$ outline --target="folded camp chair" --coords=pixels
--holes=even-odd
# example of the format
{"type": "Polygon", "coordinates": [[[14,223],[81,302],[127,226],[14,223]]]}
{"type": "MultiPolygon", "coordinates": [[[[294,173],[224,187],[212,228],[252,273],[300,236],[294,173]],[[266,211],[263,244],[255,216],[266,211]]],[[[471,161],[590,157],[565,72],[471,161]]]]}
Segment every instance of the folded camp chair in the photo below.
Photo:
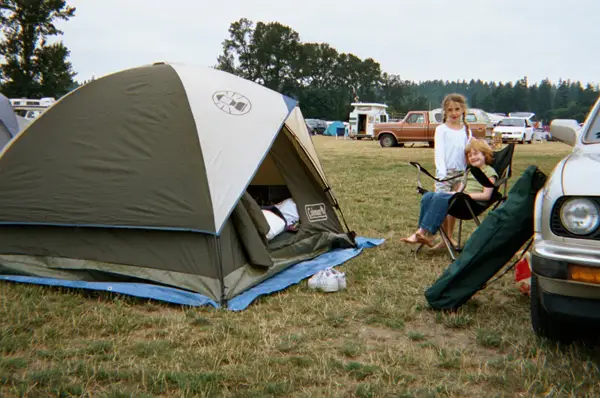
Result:
{"type": "MultiPolygon", "coordinates": [[[[490,208],[494,209],[507,199],[508,181],[512,174],[512,161],[514,152],[515,144],[511,143],[502,149],[494,152],[492,165],[499,177],[493,184],[481,170],[477,168],[469,169],[475,178],[482,186],[494,189],[490,198],[488,201],[478,201],[474,200],[468,195],[461,192],[458,192],[451,197],[447,214],[459,219],[458,243],[456,247],[453,246],[445,230],[441,227],[439,232],[447,248],[451,258],[455,260],[457,255],[462,249],[461,245],[462,225],[463,221],[473,220],[478,227],[480,223],[479,216],[490,208]]],[[[446,179],[438,179],[426,170],[417,162],[408,162],[417,169],[418,192],[422,195],[429,191],[423,187],[420,178],[421,172],[428,176],[434,180],[439,182],[462,178],[464,184],[466,181],[467,173],[454,177],[446,179]]],[[[423,245],[420,245],[416,251],[418,253],[422,249],[423,245]]],[[[465,184],[462,185],[464,190],[465,184]]]]}

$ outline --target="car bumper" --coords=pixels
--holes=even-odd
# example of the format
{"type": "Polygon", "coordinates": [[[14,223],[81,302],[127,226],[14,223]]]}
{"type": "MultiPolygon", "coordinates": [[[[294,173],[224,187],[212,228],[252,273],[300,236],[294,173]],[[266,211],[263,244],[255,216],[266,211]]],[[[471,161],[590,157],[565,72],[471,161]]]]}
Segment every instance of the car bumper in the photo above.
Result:
{"type": "Polygon", "coordinates": [[[542,306],[548,313],[568,317],[575,317],[579,319],[600,320],[600,285],[568,280],[568,265],[600,266],[600,257],[590,250],[573,246],[567,247],[557,244],[545,242],[535,244],[531,254],[532,273],[537,277],[538,287],[538,292],[542,306]]]}
{"type": "MultiPolygon", "coordinates": [[[[547,289],[557,280],[550,280],[538,276],[538,292],[541,304],[547,313],[558,316],[572,318],[595,321],[600,321],[600,298],[596,299],[554,293],[547,289]]],[[[564,285],[558,289],[564,291],[564,285]]]]}

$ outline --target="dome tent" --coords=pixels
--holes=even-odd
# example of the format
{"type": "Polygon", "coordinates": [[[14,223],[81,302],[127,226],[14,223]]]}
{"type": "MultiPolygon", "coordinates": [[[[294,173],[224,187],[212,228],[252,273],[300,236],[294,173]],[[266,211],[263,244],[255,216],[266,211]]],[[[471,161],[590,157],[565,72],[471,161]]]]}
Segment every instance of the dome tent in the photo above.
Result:
{"type": "Polygon", "coordinates": [[[330,124],[329,125],[323,134],[323,135],[330,136],[347,136],[348,132],[346,127],[343,122],[339,121],[335,121],[330,124]]]}
{"type": "Polygon", "coordinates": [[[121,71],[93,81],[66,95],[5,147],[0,158],[0,274],[89,281],[126,281],[152,283],[200,293],[221,304],[290,266],[336,248],[355,246],[353,237],[344,231],[338,218],[337,201],[330,190],[301,113],[293,100],[259,85],[215,69],[161,63],[121,71]],[[288,196],[296,202],[300,218],[298,232],[285,232],[270,242],[264,238],[265,223],[257,201],[266,204],[288,196]],[[276,187],[281,194],[279,198],[269,196],[276,187]]]}

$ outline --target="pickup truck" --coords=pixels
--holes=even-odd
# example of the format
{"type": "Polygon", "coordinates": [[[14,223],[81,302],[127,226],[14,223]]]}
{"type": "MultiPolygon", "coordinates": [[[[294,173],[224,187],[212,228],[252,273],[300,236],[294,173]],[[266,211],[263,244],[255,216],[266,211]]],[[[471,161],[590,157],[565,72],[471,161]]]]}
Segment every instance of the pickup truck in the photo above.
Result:
{"type": "MultiPolygon", "coordinates": [[[[391,123],[379,123],[375,125],[374,132],[374,136],[379,142],[382,147],[388,147],[403,146],[407,142],[427,142],[431,148],[434,146],[434,137],[436,127],[441,123],[441,119],[440,115],[436,115],[434,111],[409,111],[402,121],[391,123]]],[[[486,123],[475,122],[477,123],[469,123],[469,127],[473,136],[485,140],[487,127],[486,123]]]]}

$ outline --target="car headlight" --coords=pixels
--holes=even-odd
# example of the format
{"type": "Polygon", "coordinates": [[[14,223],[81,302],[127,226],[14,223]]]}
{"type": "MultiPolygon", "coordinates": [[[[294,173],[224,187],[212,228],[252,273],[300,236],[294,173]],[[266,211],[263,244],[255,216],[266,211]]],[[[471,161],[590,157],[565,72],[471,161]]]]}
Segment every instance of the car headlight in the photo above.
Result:
{"type": "Polygon", "coordinates": [[[589,199],[581,198],[568,199],[561,207],[560,212],[560,219],[563,226],[570,232],[577,235],[586,235],[596,230],[600,223],[600,211],[595,203],[589,199]]]}

